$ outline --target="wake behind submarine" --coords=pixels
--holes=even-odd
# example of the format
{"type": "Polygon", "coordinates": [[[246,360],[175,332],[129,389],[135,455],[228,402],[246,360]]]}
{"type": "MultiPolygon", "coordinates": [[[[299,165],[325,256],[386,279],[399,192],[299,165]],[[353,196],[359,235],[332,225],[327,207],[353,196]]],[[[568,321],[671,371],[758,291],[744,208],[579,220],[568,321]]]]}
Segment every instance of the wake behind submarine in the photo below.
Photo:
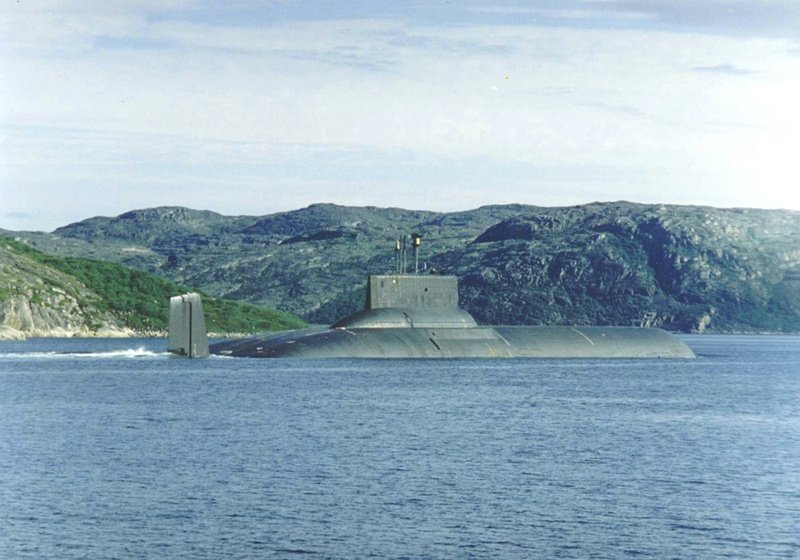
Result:
{"type": "MultiPolygon", "coordinates": [[[[268,358],[645,358],[695,358],[694,353],[685,343],[670,333],[657,328],[580,326],[479,326],[468,312],[458,307],[458,285],[456,276],[429,274],[405,274],[405,253],[398,242],[395,274],[368,275],[364,309],[341,319],[329,327],[316,327],[221,341],[209,346],[206,333],[200,296],[194,293],[171,297],[170,308],[168,351],[177,355],[188,357],[204,357],[210,354],[235,357],[268,358]]],[[[411,239],[416,263],[420,236],[415,234],[411,239]]]]}

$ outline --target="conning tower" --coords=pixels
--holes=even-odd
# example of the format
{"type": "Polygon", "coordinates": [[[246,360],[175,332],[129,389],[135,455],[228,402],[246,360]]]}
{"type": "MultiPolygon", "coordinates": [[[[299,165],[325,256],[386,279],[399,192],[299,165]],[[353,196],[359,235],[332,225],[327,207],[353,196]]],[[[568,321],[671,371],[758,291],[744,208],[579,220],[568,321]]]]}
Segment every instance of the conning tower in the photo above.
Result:
{"type": "Polygon", "coordinates": [[[363,310],[339,320],[331,327],[336,328],[473,328],[478,325],[469,313],[458,307],[458,286],[456,277],[432,274],[422,275],[398,275],[368,275],[365,306],[363,310]]]}

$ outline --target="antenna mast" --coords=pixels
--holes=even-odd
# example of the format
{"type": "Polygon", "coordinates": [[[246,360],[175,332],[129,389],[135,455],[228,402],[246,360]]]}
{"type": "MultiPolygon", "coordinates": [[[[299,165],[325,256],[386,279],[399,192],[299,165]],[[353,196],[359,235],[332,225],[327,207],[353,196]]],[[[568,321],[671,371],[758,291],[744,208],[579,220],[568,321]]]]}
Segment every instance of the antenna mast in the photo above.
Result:
{"type": "Polygon", "coordinates": [[[419,266],[418,257],[419,249],[421,242],[421,235],[417,233],[412,233],[411,238],[414,257],[414,273],[419,275],[419,266]]]}
{"type": "MultiPolygon", "coordinates": [[[[395,274],[407,274],[407,242],[408,236],[403,235],[395,240],[395,274]]],[[[417,233],[411,233],[411,246],[413,251],[414,263],[414,274],[419,274],[419,250],[421,243],[421,235],[417,233]]]]}
{"type": "Polygon", "coordinates": [[[406,269],[406,244],[407,238],[406,240],[406,235],[402,236],[401,259],[401,268],[400,273],[405,275],[406,269]]]}

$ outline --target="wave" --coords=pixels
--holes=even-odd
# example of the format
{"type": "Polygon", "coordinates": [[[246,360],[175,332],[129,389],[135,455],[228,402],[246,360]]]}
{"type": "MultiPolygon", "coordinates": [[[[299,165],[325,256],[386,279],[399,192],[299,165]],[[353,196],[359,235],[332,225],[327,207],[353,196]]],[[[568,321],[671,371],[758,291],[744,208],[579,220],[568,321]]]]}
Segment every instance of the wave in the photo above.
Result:
{"type": "Polygon", "coordinates": [[[156,352],[143,347],[134,348],[100,351],[48,351],[20,352],[0,353],[0,359],[62,359],[67,358],[90,359],[137,358],[155,358],[168,357],[170,353],[164,352],[156,352]]]}

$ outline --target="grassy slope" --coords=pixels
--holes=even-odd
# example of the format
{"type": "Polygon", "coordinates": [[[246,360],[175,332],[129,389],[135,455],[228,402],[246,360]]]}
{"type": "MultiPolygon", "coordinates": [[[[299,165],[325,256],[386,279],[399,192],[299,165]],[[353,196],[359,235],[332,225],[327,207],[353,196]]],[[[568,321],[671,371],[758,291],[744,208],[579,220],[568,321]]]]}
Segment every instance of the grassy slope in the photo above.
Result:
{"type": "MultiPolygon", "coordinates": [[[[2,238],[3,243],[11,249],[36,261],[74,277],[101,298],[95,305],[116,315],[129,327],[138,331],[166,331],[168,319],[168,303],[169,297],[192,290],[191,289],[147,273],[127,268],[116,264],[81,258],[65,258],[48,255],[9,238],[2,238]]],[[[255,306],[216,298],[203,294],[207,328],[213,332],[228,332],[243,333],[298,328],[306,325],[301,320],[289,314],[255,306]]]]}

